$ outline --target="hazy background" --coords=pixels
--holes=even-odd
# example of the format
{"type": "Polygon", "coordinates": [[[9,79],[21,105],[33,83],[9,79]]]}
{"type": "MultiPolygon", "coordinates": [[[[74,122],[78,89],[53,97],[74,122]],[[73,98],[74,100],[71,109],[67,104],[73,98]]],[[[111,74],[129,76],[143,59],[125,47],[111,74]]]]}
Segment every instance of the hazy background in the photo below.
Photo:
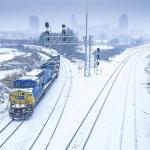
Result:
{"type": "MultiPolygon", "coordinates": [[[[40,30],[44,29],[43,25],[45,21],[49,21],[51,26],[52,26],[52,30],[57,30],[61,28],[60,25],[64,23],[70,26],[70,22],[72,14],[75,15],[79,24],[84,24],[85,14],[86,0],[0,0],[0,31],[9,30],[27,30],[29,27],[28,22],[29,16],[34,15],[39,16],[40,24],[40,30]]],[[[89,26],[100,26],[103,24],[110,24],[111,27],[114,27],[118,25],[118,20],[122,13],[126,13],[129,19],[129,29],[136,28],[140,29],[144,29],[148,32],[150,32],[150,0],[89,0],[89,26]]]]}

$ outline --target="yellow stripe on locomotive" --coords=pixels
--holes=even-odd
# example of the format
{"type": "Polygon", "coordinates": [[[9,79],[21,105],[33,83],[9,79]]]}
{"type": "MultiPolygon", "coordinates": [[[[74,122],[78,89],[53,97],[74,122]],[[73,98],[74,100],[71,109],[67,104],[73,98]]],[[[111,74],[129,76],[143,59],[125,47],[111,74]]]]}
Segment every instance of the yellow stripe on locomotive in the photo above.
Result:
{"type": "Polygon", "coordinates": [[[25,104],[29,104],[33,105],[35,102],[34,95],[33,97],[32,92],[23,91],[22,89],[22,91],[18,90],[17,91],[11,92],[9,96],[9,98],[11,102],[11,104],[21,104],[19,105],[25,104]]]}

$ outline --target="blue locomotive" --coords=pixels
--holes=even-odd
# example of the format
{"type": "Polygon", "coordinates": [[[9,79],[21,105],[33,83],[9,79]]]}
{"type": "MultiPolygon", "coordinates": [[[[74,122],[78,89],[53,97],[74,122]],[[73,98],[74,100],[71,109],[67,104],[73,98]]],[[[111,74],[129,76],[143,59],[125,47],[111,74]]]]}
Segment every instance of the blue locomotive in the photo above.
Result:
{"type": "Polygon", "coordinates": [[[11,118],[16,119],[26,119],[30,116],[31,116],[35,107],[40,101],[44,95],[46,91],[53,83],[58,76],[60,64],[60,57],[59,54],[56,58],[56,56],[54,57],[52,56],[47,62],[40,66],[41,67],[28,73],[24,76],[18,79],[13,82],[13,88],[10,92],[9,95],[10,105],[9,114],[11,118]]]}

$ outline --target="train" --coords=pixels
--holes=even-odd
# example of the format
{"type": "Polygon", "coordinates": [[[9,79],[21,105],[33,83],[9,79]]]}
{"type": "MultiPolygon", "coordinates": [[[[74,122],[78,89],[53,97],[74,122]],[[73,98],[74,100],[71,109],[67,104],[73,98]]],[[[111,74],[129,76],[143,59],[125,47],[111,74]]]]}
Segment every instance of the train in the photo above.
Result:
{"type": "Polygon", "coordinates": [[[10,106],[9,109],[9,116],[13,119],[27,119],[32,115],[34,110],[37,105],[41,100],[49,88],[50,87],[51,87],[54,81],[58,78],[60,65],[60,55],[58,54],[54,54],[56,55],[51,55],[50,59],[45,63],[43,64],[38,68],[29,72],[24,76],[14,81],[13,82],[13,87],[10,92],[9,95],[10,106]]]}

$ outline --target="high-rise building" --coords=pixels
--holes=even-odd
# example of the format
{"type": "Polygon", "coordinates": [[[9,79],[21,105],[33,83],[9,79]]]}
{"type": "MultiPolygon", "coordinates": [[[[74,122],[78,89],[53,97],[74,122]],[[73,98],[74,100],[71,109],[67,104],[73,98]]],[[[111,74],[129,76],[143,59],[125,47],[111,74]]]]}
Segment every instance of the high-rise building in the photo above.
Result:
{"type": "Polygon", "coordinates": [[[77,30],[77,21],[75,15],[72,15],[71,18],[71,29],[75,31],[77,30]]]}
{"type": "Polygon", "coordinates": [[[39,20],[38,16],[30,16],[29,19],[29,26],[30,32],[34,33],[38,33],[39,31],[39,20]]]}
{"type": "Polygon", "coordinates": [[[110,29],[110,28],[109,24],[103,24],[102,27],[102,32],[104,33],[108,33],[110,29]]]}
{"type": "Polygon", "coordinates": [[[126,14],[122,14],[120,18],[119,19],[119,28],[121,33],[126,34],[128,31],[128,18],[126,14]]]}

